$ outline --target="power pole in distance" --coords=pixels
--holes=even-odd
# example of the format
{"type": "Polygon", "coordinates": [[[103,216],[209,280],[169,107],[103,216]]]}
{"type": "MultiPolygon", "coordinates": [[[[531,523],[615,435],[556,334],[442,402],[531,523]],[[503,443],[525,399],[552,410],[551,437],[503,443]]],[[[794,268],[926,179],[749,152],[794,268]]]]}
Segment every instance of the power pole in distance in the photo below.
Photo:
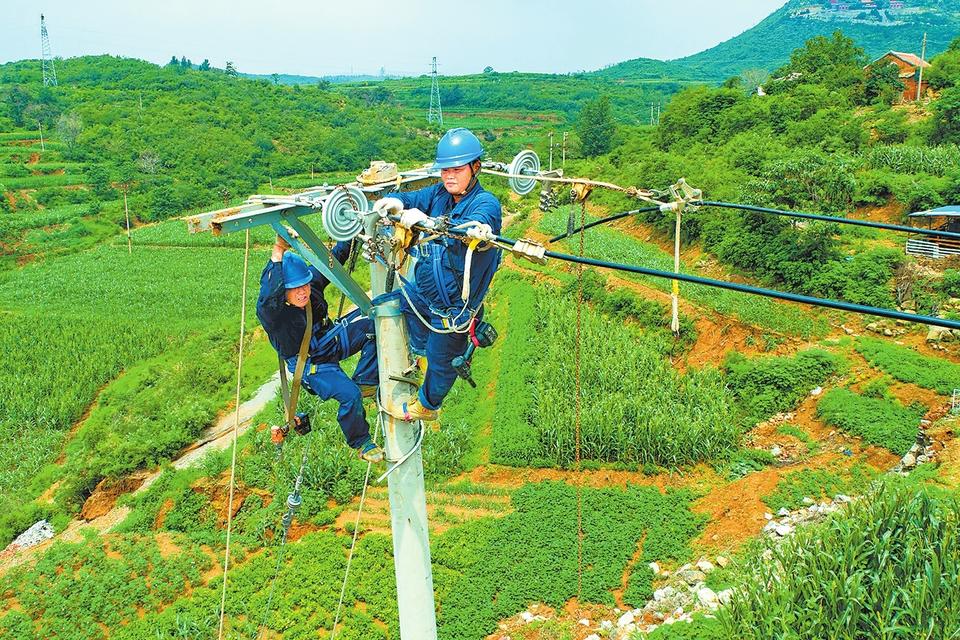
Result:
{"type": "Polygon", "coordinates": [[[432,59],[432,80],[430,104],[428,114],[428,123],[436,123],[443,127],[443,120],[439,89],[437,70],[437,60],[435,56],[432,59]]]}
{"type": "MultiPolygon", "coordinates": [[[[921,98],[922,92],[923,70],[923,66],[921,63],[919,70],[919,76],[917,86],[917,94],[916,99],[918,102],[921,98]]],[[[923,62],[925,57],[925,52],[927,41],[927,34],[925,31],[923,38],[921,54],[921,62],[923,62]]]]}
{"type": "Polygon", "coordinates": [[[57,86],[58,84],[54,62],[51,52],[49,37],[43,14],[41,14],[41,38],[42,60],[42,73],[44,86],[57,86]]]}

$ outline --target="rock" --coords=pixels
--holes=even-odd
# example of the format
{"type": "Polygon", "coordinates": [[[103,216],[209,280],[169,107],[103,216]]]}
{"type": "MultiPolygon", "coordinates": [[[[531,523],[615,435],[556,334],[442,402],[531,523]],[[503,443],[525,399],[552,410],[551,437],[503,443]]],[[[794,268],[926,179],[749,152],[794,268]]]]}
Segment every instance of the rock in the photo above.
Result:
{"type": "Polygon", "coordinates": [[[906,469],[913,468],[917,463],[917,457],[912,453],[906,453],[901,460],[901,466],[906,469]]]}
{"type": "Polygon", "coordinates": [[[879,323],[880,322],[872,322],[865,326],[868,331],[877,332],[881,331],[881,327],[879,323]]]}
{"type": "Polygon", "coordinates": [[[591,634],[584,639],[587,640],[601,640],[600,636],[596,634],[591,634]]]}
{"type": "Polygon", "coordinates": [[[766,513],[764,513],[764,518],[769,521],[773,519],[773,514],[768,512],[766,513]]]}
{"type": "Polygon", "coordinates": [[[715,609],[719,604],[718,596],[713,590],[707,587],[702,587],[697,593],[697,599],[702,606],[712,609],[715,609]]]}
{"type": "Polygon", "coordinates": [[[612,629],[614,625],[612,621],[608,620],[603,620],[600,624],[600,629],[603,631],[608,631],[612,629]]]}
{"type": "Polygon", "coordinates": [[[820,386],[818,386],[811,391],[810,395],[815,397],[820,396],[823,392],[823,388],[820,386]]]}
{"type": "Polygon", "coordinates": [[[790,511],[785,507],[782,507],[778,512],[778,516],[782,516],[781,517],[790,515],[790,511]]]}
{"type": "Polygon", "coordinates": [[[706,574],[701,571],[692,569],[682,572],[678,571],[676,575],[688,585],[693,586],[706,580],[706,574]]]}
{"type": "Polygon", "coordinates": [[[528,611],[525,611],[520,614],[521,619],[527,624],[531,623],[534,619],[535,615],[528,611]]]}
{"type": "Polygon", "coordinates": [[[784,537],[790,535],[794,529],[790,525],[786,524],[780,524],[775,526],[775,531],[778,536],[784,537]]]}
{"type": "Polygon", "coordinates": [[[779,446],[775,445],[770,450],[771,455],[775,457],[779,457],[782,452],[782,450],[779,446]]]}
{"type": "Polygon", "coordinates": [[[676,590],[669,585],[655,591],[653,597],[655,602],[660,602],[672,597],[676,594],[676,590]]]}
{"type": "Polygon", "coordinates": [[[705,559],[702,559],[696,563],[696,568],[705,573],[709,573],[715,569],[714,565],[705,559]]]}
{"type": "Polygon", "coordinates": [[[583,618],[578,621],[578,623],[582,626],[588,626],[591,624],[590,623],[589,619],[583,618]]]}
{"type": "Polygon", "coordinates": [[[930,456],[926,455],[927,454],[923,454],[919,456],[917,456],[916,460],[917,464],[922,464],[926,463],[930,461],[930,456]]]}
{"type": "Polygon", "coordinates": [[[805,505],[813,505],[815,504],[815,500],[810,497],[804,497],[801,502],[805,505]]]}
{"type": "Polygon", "coordinates": [[[894,335],[894,331],[888,328],[884,328],[883,331],[883,335],[889,337],[893,337],[894,335]]]}
{"type": "Polygon", "coordinates": [[[945,330],[941,336],[940,342],[949,343],[955,341],[956,337],[954,333],[949,330],[945,330]]]}
{"type": "Polygon", "coordinates": [[[653,573],[655,575],[659,575],[661,573],[661,569],[660,565],[656,562],[651,562],[647,565],[653,573]]]}
{"type": "Polygon", "coordinates": [[[775,521],[769,521],[763,528],[764,533],[765,532],[771,532],[775,530],[778,525],[775,521]]]}
{"type": "Polygon", "coordinates": [[[773,553],[771,549],[766,549],[761,553],[761,558],[765,561],[770,561],[773,557],[773,553]]]}
{"type": "Polygon", "coordinates": [[[846,495],[842,494],[839,494],[835,496],[835,501],[837,502],[848,503],[852,502],[852,498],[846,495]]]}
{"type": "Polygon", "coordinates": [[[729,588],[721,591],[717,593],[717,597],[720,604],[724,605],[728,605],[732,601],[733,595],[733,588],[729,588]]]}
{"type": "Polygon", "coordinates": [[[722,556],[716,556],[716,563],[719,567],[724,568],[728,566],[730,562],[729,558],[722,556]]]}
{"type": "Polygon", "coordinates": [[[949,329],[934,326],[929,328],[926,341],[935,343],[941,341],[946,334],[950,334],[950,338],[952,341],[953,336],[949,329]]]}
{"type": "Polygon", "coordinates": [[[621,615],[617,622],[617,628],[623,628],[634,623],[635,619],[634,613],[631,610],[621,615]]]}
{"type": "Polygon", "coordinates": [[[34,546],[54,537],[54,532],[52,524],[45,520],[40,520],[18,536],[10,545],[15,546],[22,549],[34,546]]]}

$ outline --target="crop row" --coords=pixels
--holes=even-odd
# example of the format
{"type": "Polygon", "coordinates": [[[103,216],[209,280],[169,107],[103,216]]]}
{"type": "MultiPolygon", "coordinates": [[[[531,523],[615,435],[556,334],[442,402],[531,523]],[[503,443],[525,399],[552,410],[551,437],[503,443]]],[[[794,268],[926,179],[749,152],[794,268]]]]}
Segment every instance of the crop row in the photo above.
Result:
{"type": "MultiPolygon", "coordinates": [[[[634,328],[596,314],[586,307],[580,319],[582,352],[580,367],[581,417],[581,455],[584,460],[638,464],[651,463],[673,466],[726,455],[736,448],[739,436],[731,397],[717,371],[710,370],[679,375],[664,357],[659,341],[644,336],[634,328]]],[[[509,324],[502,358],[510,367],[501,373],[497,384],[493,460],[511,465],[570,466],[575,458],[576,418],[575,351],[576,299],[558,296],[557,290],[537,289],[517,276],[498,279],[499,294],[509,296],[509,324]]]]}

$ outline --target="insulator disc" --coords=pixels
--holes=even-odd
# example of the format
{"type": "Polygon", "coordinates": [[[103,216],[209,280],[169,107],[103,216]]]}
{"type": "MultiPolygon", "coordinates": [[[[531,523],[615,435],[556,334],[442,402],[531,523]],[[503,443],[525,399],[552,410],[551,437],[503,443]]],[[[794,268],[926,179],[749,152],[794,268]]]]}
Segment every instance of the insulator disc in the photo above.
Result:
{"type": "Polygon", "coordinates": [[[368,211],[369,204],[364,193],[358,188],[351,186],[344,186],[336,189],[326,198],[322,211],[322,221],[324,228],[329,236],[336,241],[345,241],[351,239],[362,231],[362,223],[357,212],[364,212],[368,211]]]}
{"type": "MultiPolygon", "coordinates": [[[[535,175],[539,173],[540,169],[540,163],[539,158],[535,152],[531,150],[523,150],[517,154],[511,163],[509,169],[509,174],[520,175],[535,175]]],[[[516,193],[521,196],[525,195],[533,191],[536,186],[537,181],[533,178],[517,178],[515,177],[508,180],[510,188],[516,193]]]]}

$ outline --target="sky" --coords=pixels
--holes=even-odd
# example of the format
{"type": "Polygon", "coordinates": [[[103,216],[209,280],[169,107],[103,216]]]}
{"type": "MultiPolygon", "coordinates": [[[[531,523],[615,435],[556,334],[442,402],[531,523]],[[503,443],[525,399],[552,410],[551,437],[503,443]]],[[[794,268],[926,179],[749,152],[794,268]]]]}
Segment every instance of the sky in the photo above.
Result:
{"type": "Polygon", "coordinates": [[[437,56],[440,75],[479,73],[488,65],[499,71],[563,73],[595,69],[638,57],[672,59],[699,52],[737,35],[784,4],[786,0],[587,0],[502,0],[464,1],[410,0],[406,2],[303,0],[275,0],[268,2],[209,0],[126,0],[0,0],[0,63],[40,56],[39,15],[45,13],[53,56],[68,57],[108,53],[165,64],[172,55],[185,56],[197,64],[207,57],[213,66],[222,68],[229,59],[241,73],[284,73],[304,75],[378,74],[382,67],[388,75],[416,75],[429,72],[431,56],[437,56]]]}

